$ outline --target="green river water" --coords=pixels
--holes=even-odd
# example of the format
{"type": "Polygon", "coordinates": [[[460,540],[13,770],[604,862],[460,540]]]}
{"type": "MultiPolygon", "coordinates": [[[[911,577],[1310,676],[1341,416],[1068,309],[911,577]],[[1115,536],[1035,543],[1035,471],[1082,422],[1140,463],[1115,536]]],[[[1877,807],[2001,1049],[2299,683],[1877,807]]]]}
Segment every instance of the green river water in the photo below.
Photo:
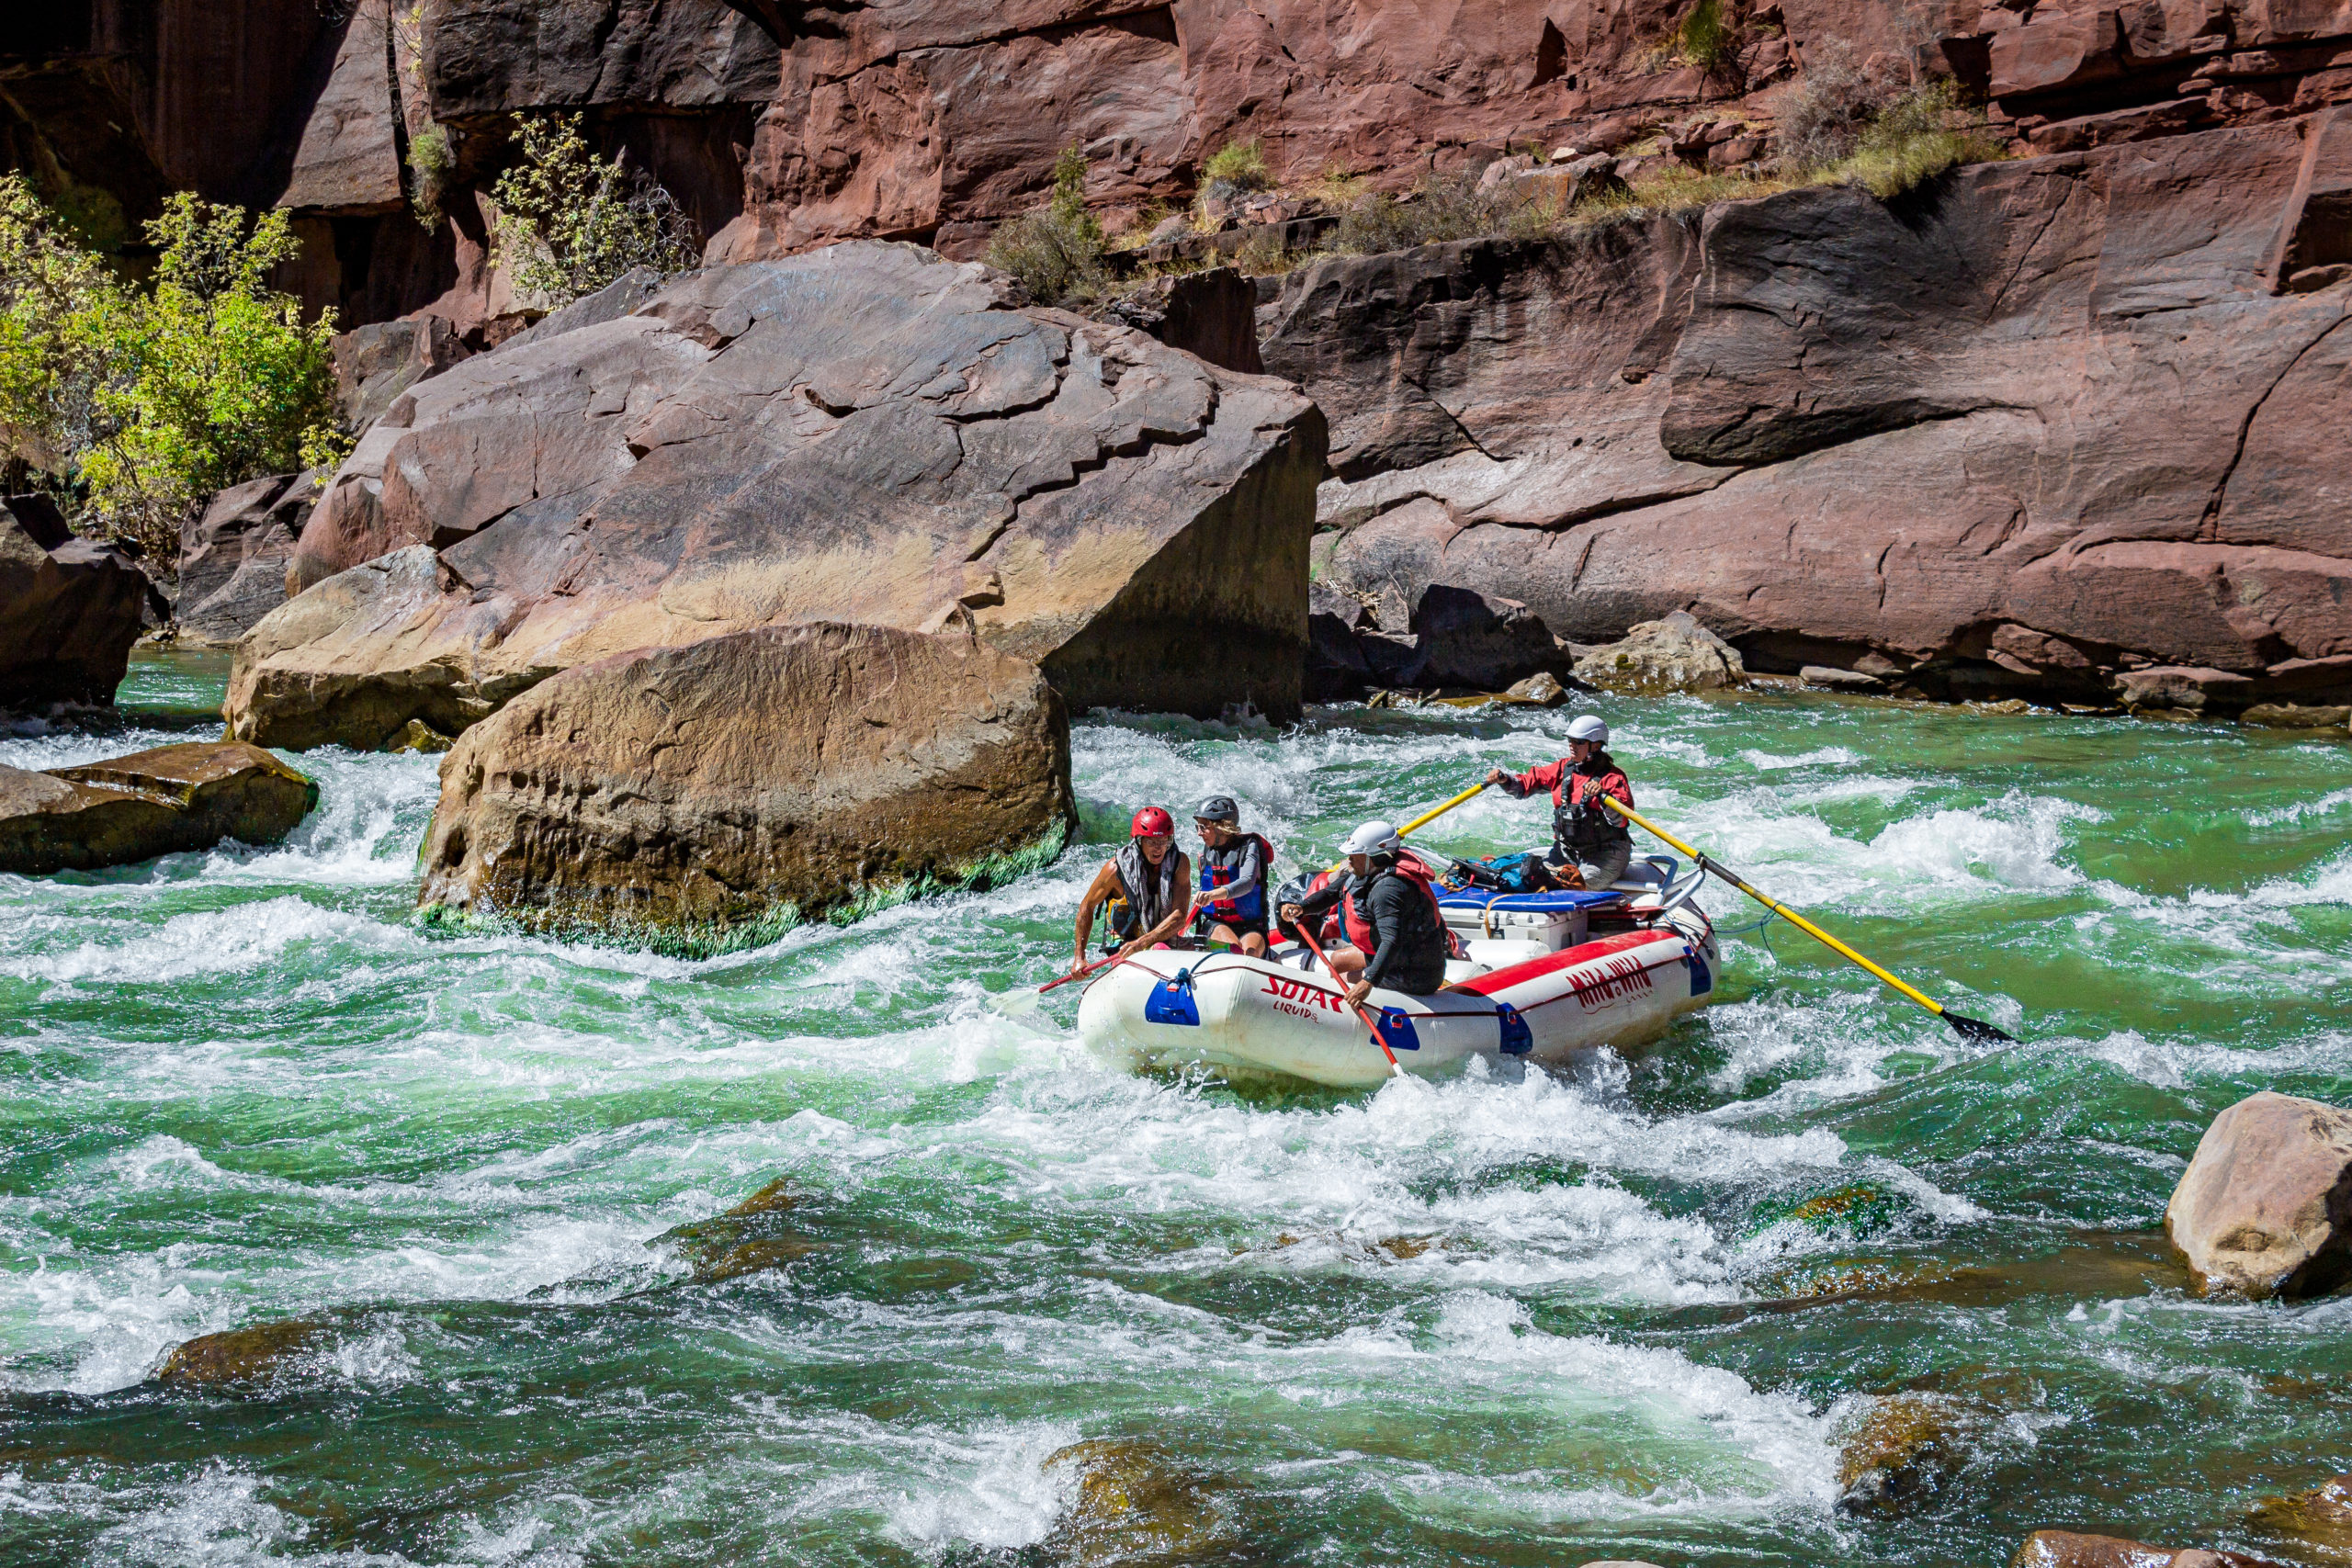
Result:
{"type": "MultiPolygon", "coordinates": [[[[1207,1524],[1172,1561],[1340,1564],[2001,1563],[2025,1531],[2047,1524],[2294,1556],[2248,1517],[2254,1501],[2352,1468],[2352,1298],[2260,1307],[2190,1298],[2152,1227],[2210,1116],[2261,1086],[2352,1103],[2352,747],[2338,739],[2201,726],[1766,697],[1599,701],[1645,807],[1885,961],[2029,1043],[1973,1048],[1781,924],[1728,940],[1718,1005],[1632,1057],[1288,1097],[1122,1075],[1092,1061],[1071,1032],[1076,987],[1020,1019],[989,1002],[1065,967],[1070,907],[1133,807],[1230,791],[1291,867],[1325,859],[1356,818],[1431,805],[1487,768],[1555,756],[1569,713],[1319,710],[1291,731],[1098,715],[1073,735],[1087,841],[1028,879],[704,963],[418,928],[413,859],[436,793],[433,758],[311,752],[322,803],[288,843],[0,886],[0,1564],[1044,1564],[1069,1562],[1074,1472],[1042,1461],[1080,1439],[1148,1438],[1201,1478],[1207,1524]],[[1925,1510],[1886,1522],[1836,1512],[1838,1438],[1872,1394],[1945,1393],[1973,1413],[1967,1467],[1925,1510]],[[797,1196],[791,1261],[710,1284],[643,1244],[785,1177],[797,1196]],[[328,1325],[298,1366],[260,1392],[184,1392],[149,1381],[164,1351],[194,1335],[298,1315],[328,1325]]],[[[136,665],[126,730],[0,737],[0,762],[53,767],[180,738],[221,693],[217,662],[136,665]]],[[[1430,830],[1437,848],[1487,852],[1540,838],[1541,809],[1487,795],[1430,830]]],[[[1726,928],[1757,911],[1717,888],[1703,900],[1726,928]]]]}

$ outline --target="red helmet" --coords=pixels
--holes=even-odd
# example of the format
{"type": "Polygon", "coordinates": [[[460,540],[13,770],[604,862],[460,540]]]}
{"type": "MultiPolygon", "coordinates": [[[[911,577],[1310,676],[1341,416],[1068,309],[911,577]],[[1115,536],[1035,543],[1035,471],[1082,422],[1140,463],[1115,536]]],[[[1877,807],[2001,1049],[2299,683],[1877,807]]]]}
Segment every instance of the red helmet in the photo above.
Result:
{"type": "Polygon", "coordinates": [[[1148,837],[1173,837],[1174,822],[1168,812],[1157,807],[1148,807],[1137,811],[1131,821],[1131,835],[1137,838],[1148,837]]]}

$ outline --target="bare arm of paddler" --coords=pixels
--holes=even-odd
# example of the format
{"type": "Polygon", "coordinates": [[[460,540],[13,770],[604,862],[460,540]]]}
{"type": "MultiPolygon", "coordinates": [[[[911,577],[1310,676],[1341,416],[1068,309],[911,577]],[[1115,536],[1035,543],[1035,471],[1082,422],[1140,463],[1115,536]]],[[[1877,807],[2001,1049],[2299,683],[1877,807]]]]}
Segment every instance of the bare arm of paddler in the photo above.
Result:
{"type": "MultiPolygon", "coordinates": [[[[1105,863],[1090,885],[1078,909],[1075,930],[1075,967],[1084,967],[1089,962],[1089,943],[1097,911],[1124,892],[1114,862],[1105,863]]],[[[1189,901],[1180,897],[1159,923],[1119,947],[1115,955],[1122,957],[1173,937],[1183,929],[1192,913],[1189,901]]],[[[1170,850],[1174,858],[1173,885],[1180,889],[1188,886],[1191,873],[1188,857],[1182,851],[1170,850]]]]}
{"type": "Polygon", "coordinates": [[[1105,863],[1090,884],[1077,910],[1075,928],[1075,967],[1081,968],[1089,962],[1090,940],[1097,911],[1122,892],[1115,863],[1105,863]]]}

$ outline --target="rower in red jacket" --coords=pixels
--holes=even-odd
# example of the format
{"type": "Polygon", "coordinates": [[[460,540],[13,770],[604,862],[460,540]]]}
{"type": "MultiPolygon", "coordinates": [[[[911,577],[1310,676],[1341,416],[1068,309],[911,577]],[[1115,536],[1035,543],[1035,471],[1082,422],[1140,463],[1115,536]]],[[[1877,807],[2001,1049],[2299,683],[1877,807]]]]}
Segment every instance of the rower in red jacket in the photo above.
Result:
{"type": "Polygon", "coordinates": [[[1549,793],[1554,803],[1554,843],[1545,862],[1555,880],[1564,886],[1605,890],[1623,876],[1634,848],[1626,819],[1599,802],[1603,794],[1630,807],[1635,805],[1629,780],[1605,749],[1609,737],[1608,726],[1599,716],[1588,714],[1577,716],[1569,725],[1569,756],[1519,774],[1490,769],[1486,781],[1521,799],[1541,790],[1549,793]]]}

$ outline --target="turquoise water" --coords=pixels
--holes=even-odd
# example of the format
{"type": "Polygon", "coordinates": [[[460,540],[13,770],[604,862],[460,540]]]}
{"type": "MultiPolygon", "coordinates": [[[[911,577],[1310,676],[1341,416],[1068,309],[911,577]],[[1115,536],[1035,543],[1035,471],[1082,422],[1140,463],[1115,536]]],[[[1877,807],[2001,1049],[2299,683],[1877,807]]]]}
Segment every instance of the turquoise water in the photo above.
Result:
{"type": "MultiPolygon", "coordinates": [[[[1196,1530],[1147,1561],[1287,1563],[1996,1563],[2044,1524],[2294,1555],[2248,1520],[2253,1502],[2352,1467],[2352,1298],[2258,1308],[2189,1299],[2151,1227],[2211,1114],[2259,1086],[2352,1103],[2352,745],[2237,728],[1770,698],[1600,702],[1647,811],[2026,1045],[1973,1048],[1779,925],[1730,939],[1720,1004],[1636,1057],[1284,1097],[1107,1071],[1070,1036],[1075,987],[1015,1017],[997,1000],[1060,972],[1074,897],[1134,806],[1233,792],[1292,867],[1322,860],[1358,817],[1431,805],[1487,767],[1555,755],[1568,714],[1321,710],[1287,733],[1154,718],[1087,719],[1073,739],[1090,841],[1034,878],[701,964],[528,940],[430,936],[410,920],[434,759],[311,752],[322,806],[288,843],[0,886],[0,1563],[1019,1564],[1117,1559],[1116,1542],[1070,1535],[1075,1472],[1042,1461],[1079,1439],[1148,1438],[1198,1503],[1196,1530]],[[1939,1391],[1967,1411],[1967,1465],[1929,1506],[1891,1521],[1836,1513],[1838,1441],[1876,1394],[1939,1391]],[[705,1282],[650,1238],[725,1209],[780,1176],[798,1197],[781,1265],[705,1282]],[[164,1351],[194,1335],[297,1316],[322,1326],[274,1383],[209,1393],[149,1381],[164,1351]],[[1804,1199],[1843,1191],[1838,1218],[1791,1217],[1804,1199]]],[[[217,663],[137,666],[122,732],[0,737],[0,762],[52,767],[176,738],[220,694],[217,663]]],[[[1490,852],[1540,837],[1538,807],[1482,796],[1431,829],[1437,848],[1490,852]]],[[[1717,890],[1705,900],[1727,927],[1757,911],[1717,890]]]]}

